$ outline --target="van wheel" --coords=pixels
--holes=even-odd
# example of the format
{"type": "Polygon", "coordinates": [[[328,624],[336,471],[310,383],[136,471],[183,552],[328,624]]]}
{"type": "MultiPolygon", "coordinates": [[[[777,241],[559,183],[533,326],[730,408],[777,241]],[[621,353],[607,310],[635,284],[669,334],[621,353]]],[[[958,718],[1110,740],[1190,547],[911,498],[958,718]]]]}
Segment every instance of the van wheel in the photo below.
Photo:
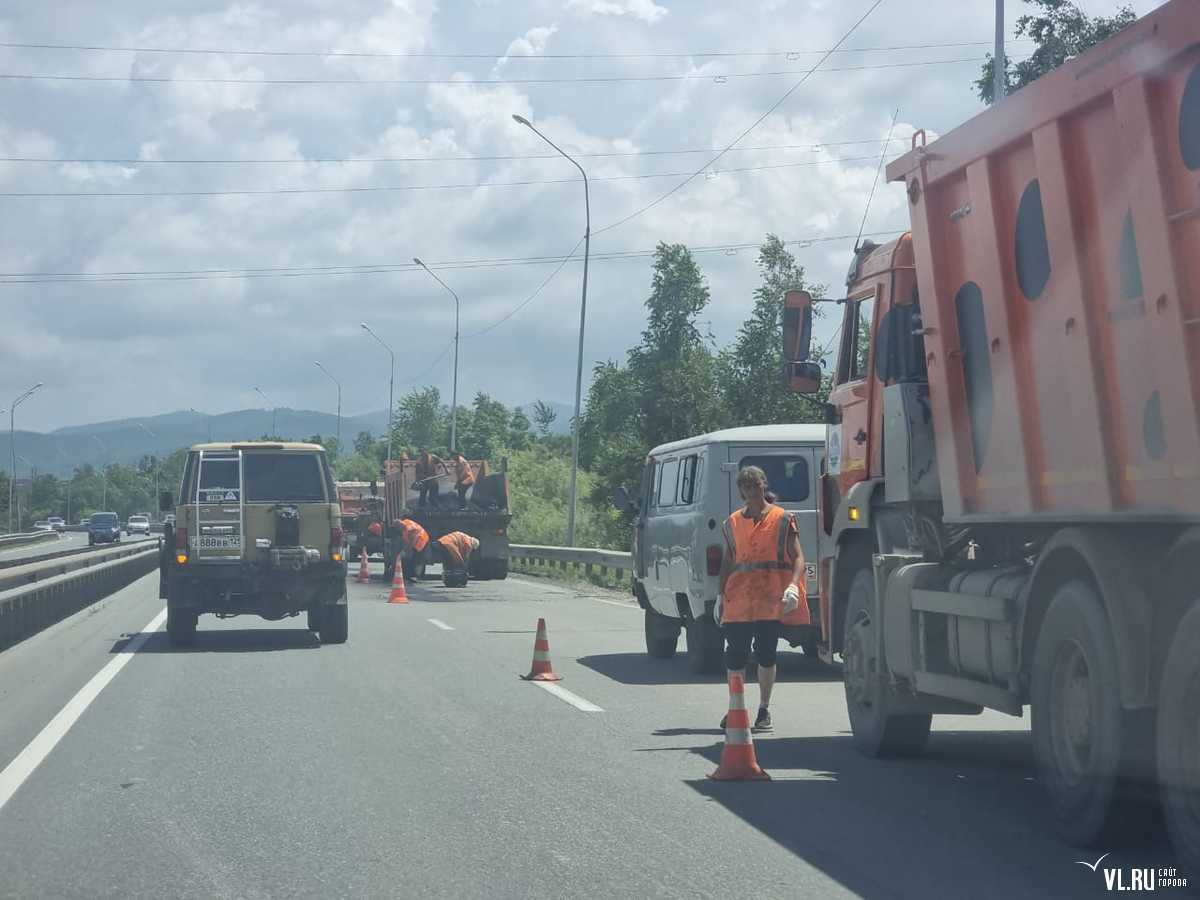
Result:
{"type": "Polygon", "coordinates": [[[724,643],[720,629],[709,615],[705,615],[698,619],[690,620],[687,624],[687,658],[691,671],[701,674],[714,674],[721,671],[724,643]]]}
{"type": "Polygon", "coordinates": [[[665,659],[671,658],[675,655],[681,627],[679,620],[664,616],[651,609],[646,609],[645,613],[644,626],[646,646],[648,655],[654,658],[665,659]]]}
{"type": "Polygon", "coordinates": [[[1105,612],[1093,587],[1078,579],[1060,586],[1049,605],[1036,644],[1032,667],[1031,704],[1033,747],[1039,778],[1048,793],[1057,832],[1066,841],[1083,847],[1115,833],[1123,814],[1117,801],[1126,733],[1120,698],[1117,662],[1105,612]]]}
{"type": "Polygon", "coordinates": [[[327,605],[322,612],[319,628],[319,636],[322,644],[337,644],[346,643],[348,636],[348,604],[327,605]]]}
{"type": "Polygon", "coordinates": [[[843,646],[843,678],[846,701],[855,747],[869,757],[920,755],[930,735],[931,714],[894,714],[890,712],[888,690],[875,655],[875,628],[880,627],[873,622],[875,589],[873,572],[866,567],[857,572],[851,583],[846,613],[843,646]]]}
{"type": "Polygon", "coordinates": [[[195,644],[198,614],[192,611],[168,607],[167,620],[167,631],[169,642],[174,646],[189,646],[195,644]]]}
{"type": "Polygon", "coordinates": [[[1158,774],[1162,792],[1162,803],[1171,839],[1185,871],[1200,872],[1200,663],[1194,649],[1200,645],[1200,604],[1196,604],[1183,618],[1176,629],[1163,671],[1158,704],[1158,774]]]}

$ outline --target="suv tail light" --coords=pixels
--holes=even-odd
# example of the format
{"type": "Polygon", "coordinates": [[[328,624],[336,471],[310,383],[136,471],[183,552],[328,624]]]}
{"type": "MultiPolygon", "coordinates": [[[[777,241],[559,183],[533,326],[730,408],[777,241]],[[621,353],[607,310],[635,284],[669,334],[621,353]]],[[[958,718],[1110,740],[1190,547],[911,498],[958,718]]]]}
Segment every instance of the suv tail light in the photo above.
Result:
{"type": "Polygon", "coordinates": [[[188,562],[188,532],[186,527],[176,526],[174,530],[176,556],[175,557],[177,564],[183,565],[188,562]]]}
{"type": "Polygon", "coordinates": [[[723,557],[723,551],[721,545],[708,545],[706,552],[706,564],[707,574],[711,576],[716,576],[720,574],[723,557]]]}
{"type": "Polygon", "coordinates": [[[339,526],[332,526],[330,533],[330,557],[333,562],[341,562],[343,558],[342,552],[344,543],[345,533],[343,529],[339,526]]]}

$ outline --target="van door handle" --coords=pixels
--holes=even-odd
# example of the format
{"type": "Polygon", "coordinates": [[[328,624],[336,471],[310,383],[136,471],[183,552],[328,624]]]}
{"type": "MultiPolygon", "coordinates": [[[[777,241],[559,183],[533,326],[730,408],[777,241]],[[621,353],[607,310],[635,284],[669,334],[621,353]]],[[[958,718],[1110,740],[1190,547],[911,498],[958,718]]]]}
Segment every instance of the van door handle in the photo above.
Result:
{"type": "Polygon", "coordinates": [[[864,430],[860,429],[854,437],[854,441],[858,444],[863,444],[867,439],[867,435],[864,430]]]}

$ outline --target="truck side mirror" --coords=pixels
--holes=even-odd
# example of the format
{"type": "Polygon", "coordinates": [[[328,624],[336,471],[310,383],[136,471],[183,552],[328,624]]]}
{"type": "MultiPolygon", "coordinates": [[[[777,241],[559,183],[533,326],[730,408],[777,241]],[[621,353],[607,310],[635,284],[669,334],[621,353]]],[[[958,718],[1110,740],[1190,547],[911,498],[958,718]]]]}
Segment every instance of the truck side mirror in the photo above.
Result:
{"type": "Polygon", "coordinates": [[[821,367],[817,362],[785,362],[784,366],[786,382],[790,391],[797,394],[816,394],[820,389],[822,378],[822,372],[821,367]]]}
{"type": "Polygon", "coordinates": [[[782,323],[783,359],[785,364],[808,361],[810,355],[813,315],[812,305],[813,299],[810,293],[804,290],[790,290],[785,293],[782,323]]]}
{"type": "Polygon", "coordinates": [[[160,491],[159,496],[159,512],[171,512],[174,508],[174,498],[172,492],[168,491],[160,491]]]}

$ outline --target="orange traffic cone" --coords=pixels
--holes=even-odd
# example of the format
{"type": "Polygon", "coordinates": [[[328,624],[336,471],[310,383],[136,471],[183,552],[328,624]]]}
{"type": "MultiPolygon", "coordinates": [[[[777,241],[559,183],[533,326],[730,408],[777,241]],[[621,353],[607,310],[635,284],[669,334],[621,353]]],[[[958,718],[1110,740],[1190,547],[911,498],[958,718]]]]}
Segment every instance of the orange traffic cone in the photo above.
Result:
{"type": "Polygon", "coordinates": [[[539,681],[560,681],[562,677],[554,672],[550,659],[546,625],[544,618],[539,618],[537,627],[531,671],[527,676],[522,676],[524,680],[539,681]]]}
{"type": "Polygon", "coordinates": [[[406,604],[410,601],[407,596],[405,586],[400,555],[398,553],[395,563],[392,587],[388,602],[390,604],[406,604]]]}
{"type": "Polygon", "coordinates": [[[751,735],[749,719],[744,700],[744,679],[740,672],[730,672],[728,676],[729,694],[729,709],[726,721],[726,737],[718,769],[707,777],[717,780],[770,780],[770,776],[758,765],[751,735]]]}
{"type": "Polygon", "coordinates": [[[364,545],[361,554],[359,571],[357,577],[357,583],[363,584],[370,582],[370,576],[367,551],[364,545]]]}

